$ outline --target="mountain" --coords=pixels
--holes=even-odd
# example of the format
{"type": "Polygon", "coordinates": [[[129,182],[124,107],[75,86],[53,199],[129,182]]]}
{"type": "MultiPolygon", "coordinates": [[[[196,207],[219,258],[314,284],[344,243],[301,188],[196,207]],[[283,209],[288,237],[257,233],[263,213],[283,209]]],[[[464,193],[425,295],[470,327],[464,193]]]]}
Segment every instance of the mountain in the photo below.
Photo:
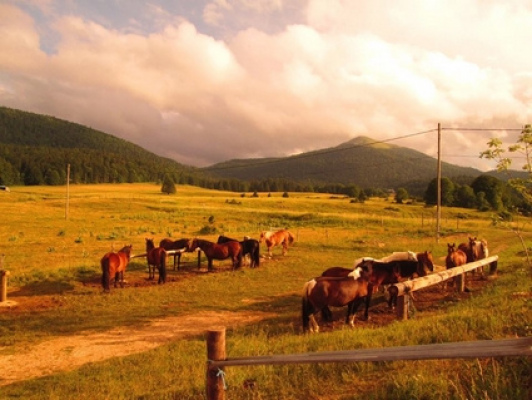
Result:
{"type": "MultiPolygon", "coordinates": [[[[437,176],[437,160],[413,149],[398,146],[381,142],[363,136],[358,137],[334,147],[319,150],[283,158],[247,159],[237,159],[212,165],[203,169],[214,177],[225,178],[234,178],[244,180],[279,178],[315,184],[337,183],[346,184],[355,184],[361,187],[392,188],[422,186],[426,189],[428,182],[437,176]]],[[[481,175],[481,171],[473,168],[462,167],[442,162],[442,176],[451,178],[456,177],[469,180],[481,175]]]]}
{"type": "Polygon", "coordinates": [[[64,184],[66,180],[66,165],[70,164],[71,180],[75,183],[141,182],[160,181],[166,173],[171,175],[175,181],[195,174],[195,169],[180,164],[172,160],[158,156],[134,144],[99,131],[77,124],[51,117],[4,107],[0,107],[0,185],[15,185],[64,184]]]}

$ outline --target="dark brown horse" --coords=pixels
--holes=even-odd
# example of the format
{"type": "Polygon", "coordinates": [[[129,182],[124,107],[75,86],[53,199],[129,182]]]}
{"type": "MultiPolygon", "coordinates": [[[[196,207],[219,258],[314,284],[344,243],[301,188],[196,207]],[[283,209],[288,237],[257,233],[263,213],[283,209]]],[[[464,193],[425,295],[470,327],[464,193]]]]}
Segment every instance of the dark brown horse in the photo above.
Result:
{"type": "Polygon", "coordinates": [[[158,283],[160,284],[166,282],[166,256],[167,258],[166,250],[162,247],[155,247],[153,239],[146,238],[146,255],[148,264],[149,272],[149,279],[154,279],[155,272],[155,268],[159,269],[158,270],[159,276],[158,283]]]}
{"type": "Polygon", "coordinates": [[[265,242],[268,250],[268,254],[271,258],[273,246],[281,245],[283,249],[281,254],[285,255],[288,251],[288,246],[294,242],[294,236],[287,230],[284,229],[276,231],[261,231],[259,242],[265,242]]]}
{"type": "Polygon", "coordinates": [[[224,260],[228,258],[232,259],[233,270],[242,266],[242,247],[238,241],[231,241],[226,243],[220,244],[205,240],[196,238],[190,239],[187,247],[189,251],[193,251],[198,248],[202,250],[208,260],[208,271],[213,271],[213,259],[224,260]]]}
{"type": "Polygon", "coordinates": [[[165,238],[160,241],[159,246],[163,248],[167,251],[171,251],[173,250],[177,251],[174,256],[174,271],[180,269],[180,262],[183,251],[187,251],[187,249],[189,238],[180,239],[175,241],[169,238],[165,238]]]}
{"type": "Polygon", "coordinates": [[[239,242],[242,248],[242,256],[249,255],[250,259],[250,268],[259,267],[260,263],[260,244],[258,240],[252,239],[245,239],[241,241],[224,236],[219,236],[217,242],[219,244],[226,243],[231,241],[235,241],[239,242]]]}
{"type": "Polygon", "coordinates": [[[368,270],[366,267],[361,267],[361,276],[357,278],[351,276],[347,277],[321,277],[315,278],[305,284],[302,300],[302,320],[304,331],[319,332],[319,327],[314,314],[329,306],[338,307],[348,306],[346,320],[346,324],[354,325],[354,317],[360,305],[367,296],[369,291],[368,270]]]}
{"type": "MultiPolygon", "coordinates": [[[[405,252],[395,253],[379,260],[368,257],[357,260],[358,267],[366,267],[370,271],[369,280],[369,293],[366,299],[366,307],[364,315],[366,319],[369,317],[369,307],[373,293],[379,286],[393,284],[397,283],[410,278],[416,275],[419,277],[425,276],[434,269],[432,253],[428,251],[419,253],[405,252]]],[[[354,271],[351,269],[338,267],[334,267],[323,272],[321,276],[346,276],[354,271]]],[[[397,301],[397,296],[390,296],[388,302],[388,306],[393,309],[396,305],[397,301]]],[[[324,315],[327,316],[331,315],[330,310],[324,310],[324,315]]]]}
{"type": "Polygon", "coordinates": [[[127,245],[117,252],[107,252],[102,258],[100,262],[102,270],[102,286],[105,292],[110,292],[110,280],[114,275],[114,285],[115,289],[119,280],[122,288],[124,285],[124,272],[130,260],[132,245],[127,245]]]}

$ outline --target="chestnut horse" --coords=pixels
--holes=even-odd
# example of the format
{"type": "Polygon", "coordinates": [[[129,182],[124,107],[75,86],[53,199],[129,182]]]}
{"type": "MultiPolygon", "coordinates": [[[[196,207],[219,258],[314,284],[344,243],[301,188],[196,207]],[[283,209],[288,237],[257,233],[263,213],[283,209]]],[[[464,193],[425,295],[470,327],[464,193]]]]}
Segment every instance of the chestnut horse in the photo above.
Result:
{"type": "Polygon", "coordinates": [[[174,272],[177,265],[177,270],[181,269],[180,268],[180,261],[182,252],[178,250],[187,250],[189,238],[181,239],[174,241],[168,238],[160,240],[159,247],[163,248],[168,251],[173,250],[179,251],[174,254],[174,272]]]}
{"type": "Polygon", "coordinates": [[[302,318],[303,328],[305,331],[316,332],[320,330],[314,314],[328,306],[339,307],[348,306],[346,320],[346,324],[354,325],[354,318],[359,306],[368,295],[368,271],[367,267],[360,267],[360,277],[356,278],[354,276],[342,277],[318,277],[313,279],[305,284],[302,300],[302,318]]]}
{"type": "Polygon", "coordinates": [[[448,269],[456,267],[463,265],[467,263],[467,256],[465,252],[459,248],[457,250],[455,243],[452,244],[448,243],[448,253],[446,257],[446,268],[448,269]]]}
{"type": "Polygon", "coordinates": [[[200,248],[208,259],[208,271],[212,271],[213,267],[213,259],[222,260],[229,258],[232,259],[233,270],[242,266],[242,247],[238,241],[231,241],[226,243],[220,244],[205,240],[196,238],[188,240],[188,251],[193,251],[197,248],[200,248]]]}
{"type": "Polygon", "coordinates": [[[155,268],[159,269],[158,270],[159,276],[158,283],[160,284],[166,282],[166,250],[162,247],[155,247],[153,240],[154,239],[146,238],[146,248],[147,258],[149,273],[149,279],[154,279],[155,272],[155,268]]]}
{"type": "MultiPolygon", "coordinates": [[[[446,264],[446,268],[449,269],[463,265],[467,263],[467,255],[464,251],[459,248],[457,250],[455,243],[448,243],[448,253],[445,260],[446,264]]],[[[451,279],[448,285],[451,286],[454,284],[455,278],[451,279]]]]}
{"type": "Polygon", "coordinates": [[[235,241],[239,242],[242,248],[242,257],[249,254],[250,260],[250,268],[259,267],[260,263],[260,244],[257,240],[253,239],[245,239],[241,241],[224,236],[219,236],[217,242],[219,244],[226,243],[231,241],[235,241]]]}
{"type": "MultiPolygon", "coordinates": [[[[369,316],[369,307],[373,292],[380,286],[398,283],[415,275],[419,277],[425,276],[434,269],[432,253],[428,251],[419,253],[405,252],[398,252],[379,260],[369,257],[358,259],[355,263],[360,267],[366,267],[370,271],[369,278],[369,292],[366,301],[366,307],[364,316],[367,320],[369,316]]],[[[354,271],[351,269],[338,267],[334,267],[323,272],[321,276],[346,276],[354,271]]],[[[388,306],[393,309],[397,303],[397,296],[392,295],[388,301],[388,306]]],[[[329,317],[331,314],[330,310],[324,309],[324,316],[329,317]]]]}
{"type": "Polygon", "coordinates": [[[294,242],[294,236],[287,230],[284,229],[276,231],[261,231],[259,242],[265,242],[268,250],[268,254],[271,258],[272,254],[272,248],[278,245],[282,245],[282,254],[285,255],[288,250],[288,246],[294,242]]]}
{"type": "Polygon", "coordinates": [[[102,286],[105,292],[110,292],[110,280],[114,275],[114,285],[115,289],[119,280],[122,288],[124,285],[124,272],[130,260],[132,245],[127,245],[117,252],[107,252],[102,258],[100,262],[102,270],[102,286]]]}

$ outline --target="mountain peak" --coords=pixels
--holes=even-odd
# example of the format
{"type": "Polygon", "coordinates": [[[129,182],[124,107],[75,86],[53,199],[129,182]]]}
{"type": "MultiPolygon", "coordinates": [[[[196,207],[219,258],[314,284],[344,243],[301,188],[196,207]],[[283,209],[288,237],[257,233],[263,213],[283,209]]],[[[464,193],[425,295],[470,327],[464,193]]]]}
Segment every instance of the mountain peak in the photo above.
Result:
{"type": "Polygon", "coordinates": [[[374,148],[379,149],[387,149],[392,148],[397,146],[386,143],[379,142],[379,141],[366,136],[358,136],[354,138],[337,146],[338,148],[345,147],[352,147],[365,146],[374,148]]]}

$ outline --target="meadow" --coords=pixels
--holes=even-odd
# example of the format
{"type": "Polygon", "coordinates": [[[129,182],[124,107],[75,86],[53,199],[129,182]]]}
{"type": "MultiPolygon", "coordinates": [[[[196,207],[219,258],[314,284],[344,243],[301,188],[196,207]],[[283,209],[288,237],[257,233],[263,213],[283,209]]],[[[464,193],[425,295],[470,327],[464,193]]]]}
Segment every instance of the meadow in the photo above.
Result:
{"type": "MultiPolygon", "coordinates": [[[[443,209],[440,239],[435,235],[435,208],[427,208],[422,204],[396,204],[390,199],[373,198],[360,205],[342,197],[311,193],[290,193],[287,198],[278,193],[259,193],[259,197],[178,185],[176,195],[163,195],[158,184],[123,184],[115,185],[71,185],[68,206],[65,187],[13,187],[9,193],[0,192],[0,208],[3,220],[0,226],[0,269],[9,270],[8,299],[18,303],[11,307],[0,307],[0,357],[21,354],[49,340],[121,328],[126,332],[148,324],[155,319],[182,318],[200,313],[268,313],[268,317],[259,322],[227,326],[227,352],[230,357],[340,350],[532,336],[532,272],[526,261],[521,241],[512,230],[518,226],[527,244],[532,234],[531,220],[521,217],[513,222],[500,221],[494,213],[452,208],[443,209]],[[355,258],[365,256],[382,257],[394,251],[433,251],[438,269],[443,268],[448,242],[464,243],[470,235],[488,240],[491,255],[499,255],[497,278],[483,280],[481,285],[462,295],[439,287],[431,296],[440,299],[423,308],[423,293],[419,296],[418,311],[407,321],[397,321],[385,311],[386,317],[357,322],[354,329],[343,325],[344,309],[334,314],[339,321],[318,334],[303,334],[300,318],[302,284],[331,266],[351,266],[355,258]],[[221,234],[235,238],[258,237],[261,230],[288,228],[297,239],[285,257],[276,247],[272,259],[264,258],[259,268],[230,270],[230,260],[216,262],[213,274],[197,269],[194,255],[185,255],[183,270],[169,272],[169,281],[163,286],[149,280],[144,258],[133,258],[126,273],[127,286],[102,293],[99,259],[108,251],[132,244],[135,255],[144,252],[145,239],[200,237],[214,241],[221,234]]],[[[227,399],[528,399],[532,360],[524,358],[501,359],[327,364],[228,368],[227,373],[227,399]]],[[[197,334],[138,353],[83,365],[76,369],[3,385],[0,375],[0,398],[49,399],[205,399],[205,334],[197,334]]]]}

